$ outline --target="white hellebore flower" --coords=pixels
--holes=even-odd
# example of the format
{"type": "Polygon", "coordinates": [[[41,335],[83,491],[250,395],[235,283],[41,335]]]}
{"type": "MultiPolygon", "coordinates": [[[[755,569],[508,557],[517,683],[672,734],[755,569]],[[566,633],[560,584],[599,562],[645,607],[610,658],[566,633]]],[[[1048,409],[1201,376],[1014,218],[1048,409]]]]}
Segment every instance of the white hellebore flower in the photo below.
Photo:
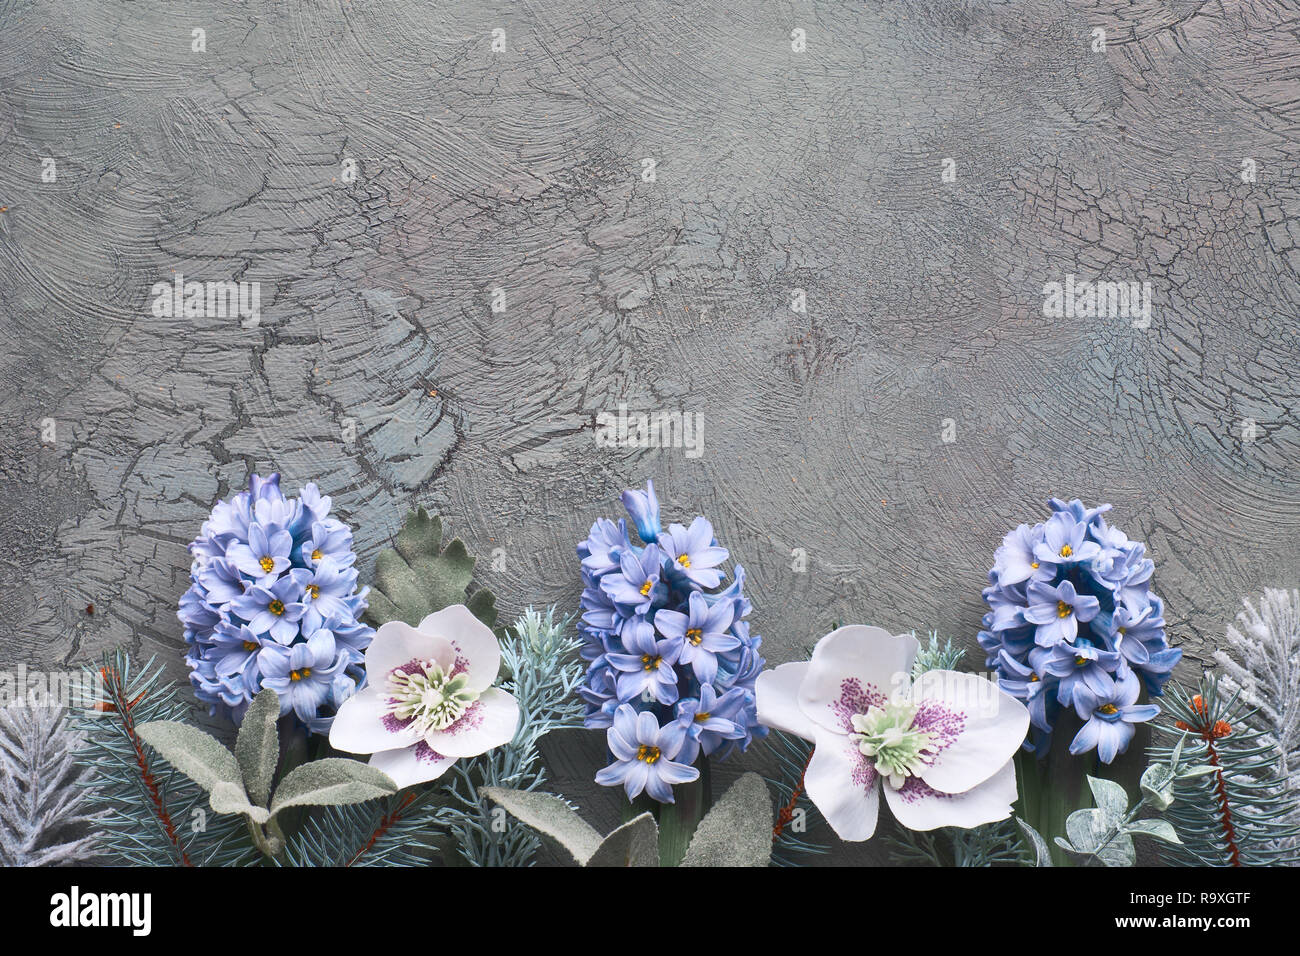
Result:
{"type": "Polygon", "coordinates": [[[1017,794],[1013,757],[1025,739],[1029,723],[1028,709],[992,683],[974,675],[939,670],[923,673],[914,684],[907,679],[919,646],[914,636],[893,636],[878,627],[847,626],[826,635],[817,643],[810,661],[785,664],[759,675],[756,685],[758,718],[764,724],[799,736],[816,744],[804,779],[809,797],[842,840],[863,841],[876,831],[881,785],[895,819],[912,831],[948,826],[967,828],[1007,818],[1017,794]]]}
{"type": "Polygon", "coordinates": [[[511,695],[493,685],[500,666],[500,647],[495,634],[463,605],[455,605],[426,616],[416,628],[396,620],[380,626],[365,653],[368,685],[344,703],[333,720],[329,741],[338,750],[373,755],[368,763],[390,776],[401,788],[440,777],[458,758],[476,756],[512,740],[520,719],[519,705],[511,695]]]}

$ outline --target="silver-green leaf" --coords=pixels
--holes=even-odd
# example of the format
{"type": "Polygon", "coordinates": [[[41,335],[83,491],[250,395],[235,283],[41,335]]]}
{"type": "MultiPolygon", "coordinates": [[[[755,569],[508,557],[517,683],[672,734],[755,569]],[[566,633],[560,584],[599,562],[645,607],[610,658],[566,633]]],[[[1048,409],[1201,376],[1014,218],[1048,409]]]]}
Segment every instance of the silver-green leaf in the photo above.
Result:
{"type": "Polygon", "coordinates": [[[611,832],[583,865],[590,867],[658,867],[660,862],[658,826],[653,816],[647,811],[611,832]]]}
{"type": "Polygon", "coordinates": [[[235,752],[242,774],[244,787],[249,799],[260,806],[265,806],[269,798],[274,774],[279,758],[279,744],[277,722],[280,715],[279,698],[274,690],[266,688],[256,695],[245,714],[237,736],[235,752]]]}
{"type": "Polygon", "coordinates": [[[235,755],[210,735],[186,724],[174,721],[155,721],[139,725],[136,729],[140,738],[174,767],[205,790],[211,792],[215,785],[222,782],[234,785],[240,793],[244,793],[241,771],[235,755]]]}
{"type": "Polygon", "coordinates": [[[578,865],[586,865],[603,843],[600,833],[588,824],[560,797],[552,794],[495,787],[483,787],[481,792],[523,823],[553,840],[566,850],[578,865]]]}
{"type": "Polygon", "coordinates": [[[1181,841],[1171,823],[1162,819],[1145,819],[1132,822],[1125,827],[1125,832],[1132,834],[1140,833],[1169,843],[1180,844],[1181,841]]]}
{"type": "Polygon", "coordinates": [[[220,814],[241,814],[249,817],[259,824],[266,823],[270,817],[270,813],[264,808],[251,803],[242,788],[225,781],[219,781],[211,789],[209,802],[213,811],[220,814]]]}
{"type": "Polygon", "coordinates": [[[361,761],[343,758],[326,758],[300,765],[288,774],[277,787],[270,809],[272,816],[289,807],[304,805],[345,805],[358,803],[395,793],[398,787],[387,775],[361,761]]]}
{"type": "Polygon", "coordinates": [[[1016,819],[1017,824],[1033,849],[1035,856],[1035,867],[1054,867],[1049,848],[1041,834],[1033,827],[1019,818],[1016,819]]]}
{"type": "Polygon", "coordinates": [[[766,784],[759,774],[749,772],[740,777],[727,791],[723,797],[701,821],[680,865],[684,867],[762,867],[769,866],[773,839],[773,806],[766,784]]]}
{"type": "Polygon", "coordinates": [[[1150,764],[1141,776],[1139,787],[1150,804],[1160,810],[1167,809],[1172,803],[1174,799],[1172,789],[1174,778],[1174,771],[1168,764],[1162,763],[1150,764]]]}
{"type": "Polygon", "coordinates": [[[1121,785],[1112,781],[1088,775],[1087,780],[1098,809],[1105,819],[1108,825],[1114,825],[1119,823],[1127,816],[1129,800],[1127,793],[1121,785]]]}

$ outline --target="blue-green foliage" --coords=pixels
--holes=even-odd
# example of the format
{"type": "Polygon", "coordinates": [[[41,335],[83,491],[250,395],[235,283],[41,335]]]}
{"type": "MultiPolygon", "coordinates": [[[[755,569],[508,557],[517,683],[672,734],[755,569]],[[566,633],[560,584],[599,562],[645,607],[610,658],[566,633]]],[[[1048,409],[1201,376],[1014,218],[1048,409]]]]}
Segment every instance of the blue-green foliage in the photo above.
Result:
{"type": "Polygon", "coordinates": [[[1251,726],[1253,712],[1236,693],[1222,688],[1212,674],[1202,679],[1196,695],[1177,685],[1166,690],[1166,715],[1155,727],[1169,745],[1150,748],[1151,761],[1167,760],[1178,740],[1187,734],[1182,756],[1187,762],[1217,767],[1217,772],[1175,782],[1173,802],[1165,816],[1172,823],[1183,845],[1165,848],[1164,856],[1169,862],[1183,865],[1242,866],[1294,865],[1298,860],[1294,841],[1298,829],[1286,819],[1294,809],[1294,795],[1287,792],[1285,779],[1278,773],[1281,762],[1276,743],[1269,735],[1251,726]]]}
{"type": "Polygon", "coordinates": [[[501,643],[504,676],[501,686],[517,699],[521,713],[520,726],[512,743],[471,760],[458,761],[444,778],[449,799],[436,813],[437,823],[449,833],[464,860],[475,866],[529,866],[540,844],[530,828],[505,825],[504,812],[479,792],[479,788],[490,786],[521,790],[535,790],[545,779],[538,741],[552,730],[581,727],[584,707],[576,692],[584,673],[576,652],[580,643],[569,635],[569,620],[555,621],[553,607],[544,614],[529,607],[501,643]]]}

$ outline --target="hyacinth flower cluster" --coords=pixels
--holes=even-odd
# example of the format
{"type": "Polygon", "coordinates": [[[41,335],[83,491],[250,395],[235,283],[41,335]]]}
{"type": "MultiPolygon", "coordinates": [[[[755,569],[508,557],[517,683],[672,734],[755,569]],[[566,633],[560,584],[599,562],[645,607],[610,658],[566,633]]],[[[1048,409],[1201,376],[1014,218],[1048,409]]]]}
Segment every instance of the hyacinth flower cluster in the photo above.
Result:
{"type": "Polygon", "coordinates": [[[240,723],[254,696],[264,687],[276,690],[284,714],[291,712],[313,733],[328,734],[336,710],[364,683],[363,655],[375,632],[360,621],[368,588],[358,591],[351,530],[329,514],[332,501],[309,482],[299,498],[287,499],[279,487],[279,474],[265,478],[253,473],[248,490],[217,503],[191,547],[191,586],[181,599],[178,614],[184,629],[191,683],[199,700],[209,705],[209,713],[240,723]]]}
{"type": "Polygon", "coordinates": [[[660,526],[660,506],[651,481],[645,489],[625,491],[622,496],[640,543],[631,539],[626,520],[598,519],[578,549],[584,583],[580,631],[584,639],[582,656],[589,663],[579,693],[586,704],[585,726],[606,730],[611,762],[595,776],[601,785],[622,786],[630,800],[645,792],[660,803],[673,803],[672,785],[697,779],[699,756],[723,759],[768,732],[756,716],[755,681],[766,663],[759,652],[761,638],[751,634],[746,619],[752,606],[743,593],[744,569],[736,564],[732,581],[724,586],[722,565],[730,555],[715,542],[711,522],[698,516],[688,525],[660,526]]]}
{"type": "Polygon", "coordinates": [[[1183,653],[1167,643],[1163,603],[1149,588],[1154,566],[1140,542],[1133,541],[1103,518],[1110,505],[1087,509],[1080,501],[1049,500],[1053,514],[1047,521],[1031,526],[1022,524],[1007,535],[997,552],[984,597],[989,606],[978,638],[987,655],[986,666],[998,673],[1000,688],[1023,702],[1031,715],[1031,732],[1025,748],[1042,756],[1050,746],[1051,732],[1064,707],[1072,709],[1083,723],[1071,742],[1070,753],[1077,755],[1095,750],[1104,764],[1125,752],[1135,733],[1134,725],[1149,720],[1159,712],[1157,705],[1137,703],[1142,691],[1158,697],[1183,653]]]}

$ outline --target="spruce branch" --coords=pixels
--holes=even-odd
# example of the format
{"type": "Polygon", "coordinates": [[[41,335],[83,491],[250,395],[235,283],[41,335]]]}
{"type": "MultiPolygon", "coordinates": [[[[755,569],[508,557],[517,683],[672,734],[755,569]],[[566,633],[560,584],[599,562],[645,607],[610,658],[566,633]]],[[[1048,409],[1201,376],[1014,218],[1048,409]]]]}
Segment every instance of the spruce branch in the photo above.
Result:
{"type": "Polygon", "coordinates": [[[798,866],[803,855],[820,855],[828,852],[829,847],[807,836],[821,821],[820,815],[806,793],[804,777],[813,752],[813,744],[798,737],[775,730],[766,738],[777,760],[777,775],[766,779],[774,793],[779,808],[773,830],[772,862],[773,866],[798,866]]]}
{"type": "MultiPolygon", "coordinates": [[[[1280,776],[1294,805],[1289,821],[1300,825],[1300,590],[1266,589],[1259,598],[1257,607],[1248,599],[1243,599],[1244,610],[1238,614],[1235,625],[1227,626],[1225,648],[1215,651],[1215,659],[1222,671],[1221,684],[1225,690],[1239,693],[1243,701],[1256,711],[1249,719],[1255,728],[1266,733],[1279,748],[1280,776]]],[[[1290,848],[1300,849],[1293,839],[1290,848]]]]}
{"type": "MultiPolygon", "coordinates": [[[[1173,801],[1166,813],[1183,845],[1168,848],[1166,855],[1171,862],[1189,865],[1232,866],[1259,866],[1294,864],[1299,861],[1295,839],[1300,829],[1289,819],[1294,813],[1294,795],[1287,792],[1284,778],[1280,777],[1280,750],[1270,734],[1251,726],[1256,713],[1238,692],[1222,687],[1216,675],[1206,674],[1194,695],[1176,684],[1166,689],[1164,717],[1155,727],[1163,737],[1185,740],[1183,755],[1189,762],[1213,769],[1209,773],[1173,782],[1173,801]]],[[[1151,747],[1149,753],[1153,761],[1168,759],[1176,745],[1151,747]]]]}
{"type": "Polygon", "coordinates": [[[78,757],[94,769],[94,787],[88,791],[88,800],[102,816],[102,847],[111,862],[118,865],[163,866],[236,865],[250,860],[252,852],[238,818],[209,813],[204,791],[147,749],[136,728],[151,721],[186,719],[192,710],[152,660],[137,669],[125,649],[106,655],[99,671],[105,696],[93,713],[78,713],[73,720],[84,741],[78,757]]]}

